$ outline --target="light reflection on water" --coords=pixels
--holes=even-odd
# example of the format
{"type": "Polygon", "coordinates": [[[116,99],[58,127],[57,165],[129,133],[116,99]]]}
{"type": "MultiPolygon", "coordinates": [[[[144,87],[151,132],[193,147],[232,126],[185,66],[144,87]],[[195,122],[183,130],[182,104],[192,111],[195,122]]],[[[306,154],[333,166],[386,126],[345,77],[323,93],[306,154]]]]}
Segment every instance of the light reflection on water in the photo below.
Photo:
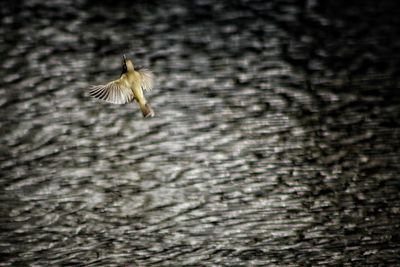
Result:
{"type": "MultiPolygon", "coordinates": [[[[175,1],[170,4],[138,3],[127,8],[123,2],[115,6],[92,6],[90,1],[82,1],[75,6],[61,2],[41,4],[34,1],[23,1],[20,6],[5,8],[0,31],[5,38],[0,44],[2,86],[0,90],[1,124],[0,164],[1,174],[1,266],[38,265],[146,266],[150,265],[177,266],[189,265],[256,266],[394,264],[398,259],[398,221],[400,210],[397,181],[399,153],[398,94],[394,90],[398,82],[391,73],[395,73],[396,57],[381,63],[396,45],[371,49],[363,43],[348,51],[339,44],[354,41],[352,23],[341,37],[333,36],[336,21],[324,12],[328,4],[313,7],[309,13],[299,12],[310,7],[283,1],[228,5],[199,2],[193,6],[175,1]],[[113,79],[120,73],[121,56],[125,52],[140,64],[152,68],[157,76],[157,87],[147,95],[158,116],[143,120],[135,104],[120,106],[101,103],[88,97],[85,90],[88,86],[113,79]],[[326,30],[313,20],[317,18],[334,26],[326,30]],[[344,62],[353,58],[353,52],[359,54],[348,70],[344,62]],[[336,52],[344,57],[334,64],[336,52]]],[[[345,24],[350,22],[345,7],[337,15],[345,24]]],[[[368,40],[376,46],[381,45],[379,37],[370,36],[368,40]]],[[[391,31],[399,25],[395,19],[391,31]]]]}

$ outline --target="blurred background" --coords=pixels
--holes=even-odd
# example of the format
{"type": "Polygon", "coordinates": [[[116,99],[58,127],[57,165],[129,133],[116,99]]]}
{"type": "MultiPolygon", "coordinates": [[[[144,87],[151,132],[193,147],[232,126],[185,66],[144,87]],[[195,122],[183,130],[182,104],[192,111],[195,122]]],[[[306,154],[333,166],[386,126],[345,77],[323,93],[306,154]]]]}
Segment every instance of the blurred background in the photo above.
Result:
{"type": "Polygon", "coordinates": [[[236,1],[182,0],[154,1],[95,1],[86,0],[25,1],[1,2],[0,35],[0,266],[377,266],[398,266],[400,262],[400,87],[400,5],[399,1],[320,1],[308,0],[236,1]],[[153,118],[144,120],[136,104],[114,105],[97,101],[88,96],[87,89],[91,84],[100,84],[120,77],[123,53],[137,64],[152,69],[157,77],[155,89],[146,95],[157,115],[153,118]]]}

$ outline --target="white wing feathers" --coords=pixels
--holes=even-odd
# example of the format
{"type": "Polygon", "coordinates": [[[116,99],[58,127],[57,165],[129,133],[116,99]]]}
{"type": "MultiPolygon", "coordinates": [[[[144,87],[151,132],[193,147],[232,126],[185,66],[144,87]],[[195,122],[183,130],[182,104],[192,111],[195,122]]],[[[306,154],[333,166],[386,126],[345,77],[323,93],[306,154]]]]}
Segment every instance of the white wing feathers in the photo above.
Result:
{"type": "Polygon", "coordinates": [[[124,104],[130,102],[134,99],[134,95],[131,89],[125,86],[123,86],[121,79],[113,81],[105,85],[101,85],[93,86],[90,88],[89,93],[91,96],[111,103],[118,104],[124,104]]]}
{"type": "Polygon", "coordinates": [[[154,85],[154,76],[153,72],[148,69],[144,68],[142,68],[137,70],[138,74],[139,73],[141,80],[141,86],[143,90],[148,91],[152,90],[154,85]]]}

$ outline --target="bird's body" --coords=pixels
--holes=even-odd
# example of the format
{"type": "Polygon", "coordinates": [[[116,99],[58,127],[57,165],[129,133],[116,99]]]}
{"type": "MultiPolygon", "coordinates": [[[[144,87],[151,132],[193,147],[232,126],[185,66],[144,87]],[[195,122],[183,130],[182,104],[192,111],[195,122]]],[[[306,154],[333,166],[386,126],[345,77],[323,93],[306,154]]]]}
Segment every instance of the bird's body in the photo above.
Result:
{"type": "Polygon", "coordinates": [[[135,68],[133,62],[124,56],[123,69],[122,73],[119,79],[112,81],[105,85],[92,86],[90,89],[89,94],[93,97],[115,104],[124,104],[134,100],[138,103],[144,117],[150,117],[154,116],[154,112],[148,103],[143,93],[143,90],[151,90],[153,87],[153,82],[154,78],[153,74],[150,70],[141,68],[135,68]]]}

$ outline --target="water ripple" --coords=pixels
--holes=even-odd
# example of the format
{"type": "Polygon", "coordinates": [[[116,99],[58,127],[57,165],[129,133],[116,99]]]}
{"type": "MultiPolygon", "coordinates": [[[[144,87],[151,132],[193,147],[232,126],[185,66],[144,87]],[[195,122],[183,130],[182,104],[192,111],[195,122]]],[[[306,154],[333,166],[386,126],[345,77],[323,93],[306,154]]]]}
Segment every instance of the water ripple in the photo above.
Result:
{"type": "Polygon", "coordinates": [[[1,266],[152,266],[278,266],[395,265],[399,261],[398,222],[400,214],[399,183],[399,95],[397,91],[398,42],[397,38],[398,22],[394,0],[380,6],[367,0],[362,7],[343,1],[331,3],[280,1],[239,1],[232,3],[205,1],[155,3],[151,1],[137,3],[83,0],[72,3],[68,1],[21,1],[20,5],[1,6],[0,75],[1,140],[0,147],[0,242],[1,266]],[[88,96],[86,88],[90,85],[114,79],[120,70],[121,58],[123,53],[155,71],[157,86],[147,97],[158,115],[151,119],[143,119],[136,104],[120,106],[100,103],[88,96]]]}

